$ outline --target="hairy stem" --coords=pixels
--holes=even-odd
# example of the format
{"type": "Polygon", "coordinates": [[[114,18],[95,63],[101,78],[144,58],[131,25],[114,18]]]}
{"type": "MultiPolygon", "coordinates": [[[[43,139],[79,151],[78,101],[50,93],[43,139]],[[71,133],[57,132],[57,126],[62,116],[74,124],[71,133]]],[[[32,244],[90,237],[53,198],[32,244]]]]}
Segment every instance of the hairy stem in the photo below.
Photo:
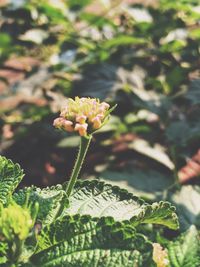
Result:
{"type": "Polygon", "coordinates": [[[93,136],[88,136],[90,137],[81,137],[79,150],[78,154],[73,170],[69,181],[66,187],[66,192],[69,197],[71,193],[77,180],[79,174],[82,166],[91,141],[92,137],[93,136]]]}

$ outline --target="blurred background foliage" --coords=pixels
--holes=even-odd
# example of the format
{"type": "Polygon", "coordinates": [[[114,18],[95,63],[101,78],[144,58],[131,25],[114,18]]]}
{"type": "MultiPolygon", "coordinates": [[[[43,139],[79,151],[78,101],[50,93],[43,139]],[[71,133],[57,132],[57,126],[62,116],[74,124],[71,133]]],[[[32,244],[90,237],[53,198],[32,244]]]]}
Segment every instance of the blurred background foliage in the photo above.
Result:
{"type": "Polygon", "coordinates": [[[0,128],[1,136],[0,153],[21,164],[27,175],[24,181],[26,185],[35,184],[44,186],[64,181],[69,174],[77,151],[78,137],[63,133],[53,129],[52,123],[66,97],[83,96],[96,97],[118,105],[108,125],[103,128],[95,136],[82,173],[83,178],[92,177],[103,179],[122,186],[149,200],[169,199],[174,203],[185,203],[183,196],[186,191],[188,206],[179,205],[184,222],[183,226],[187,228],[188,220],[183,218],[195,213],[192,223],[199,225],[200,210],[190,204],[200,199],[199,187],[200,161],[200,64],[199,59],[200,45],[200,8],[198,0],[162,0],[158,1],[114,0],[39,0],[0,0],[0,128]]]}

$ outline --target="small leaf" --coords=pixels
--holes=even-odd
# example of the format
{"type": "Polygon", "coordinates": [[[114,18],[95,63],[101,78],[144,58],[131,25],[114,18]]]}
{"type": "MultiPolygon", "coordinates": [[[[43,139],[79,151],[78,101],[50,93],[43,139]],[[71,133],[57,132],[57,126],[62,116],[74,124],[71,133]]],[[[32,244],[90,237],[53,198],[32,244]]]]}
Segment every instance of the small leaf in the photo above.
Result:
{"type": "Polygon", "coordinates": [[[39,203],[39,210],[37,219],[41,221],[43,225],[46,224],[53,222],[53,220],[59,216],[60,208],[61,210],[63,206],[67,207],[68,203],[68,199],[67,199],[65,191],[62,190],[62,186],[61,185],[57,185],[57,186],[48,187],[43,189],[38,188],[33,186],[28,188],[23,189],[14,194],[14,199],[19,205],[23,205],[25,203],[27,195],[29,195],[29,201],[34,203],[37,202],[39,203]]]}
{"type": "Polygon", "coordinates": [[[168,254],[170,261],[170,267],[199,267],[200,265],[200,241],[198,232],[195,226],[193,225],[192,225],[187,232],[181,235],[176,241],[172,242],[169,243],[168,250],[168,254]]]}
{"type": "Polygon", "coordinates": [[[152,266],[152,248],[151,243],[144,238],[143,235],[136,233],[134,228],[128,225],[121,223],[117,223],[111,218],[104,218],[100,219],[87,216],[74,215],[76,216],[67,216],[44,228],[40,235],[38,243],[40,252],[35,255],[32,259],[32,262],[37,266],[49,267],[54,266],[85,266],[90,267],[97,266],[112,267],[116,266],[145,267],[148,261],[148,266],[152,266]]]}
{"type": "Polygon", "coordinates": [[[90,215],[93,217],[99,217],[111,216],[117,221],[131,220],[133,226],[135,226],[141,223],[150,223],[161,224],[173,229],[178,229],[178,221],[177,217],[175,213],[175,209],[170,203],[166,202],[153,203],[152,205],[146,203],[141,199],[135,196],[127,191],[116,186],[115,186],[94,180],[92,181],[79,181],[76,185],[73,193],[69,199],[70,203],[69,207],[63,213],[73,215],[78,213],[82,215],[85,214],[90,215]]]}
{"type": "Polygon", "coordinates": [[[16,188],[21,181],[23,177],[24,176],[23,171],[20,167],[19,164],[15,164],[10,160],[2,156],[0,156],[0,202],[3,202],[1,203],[6,204],[7,201],[9,196],[13,193],[16,188]]]}

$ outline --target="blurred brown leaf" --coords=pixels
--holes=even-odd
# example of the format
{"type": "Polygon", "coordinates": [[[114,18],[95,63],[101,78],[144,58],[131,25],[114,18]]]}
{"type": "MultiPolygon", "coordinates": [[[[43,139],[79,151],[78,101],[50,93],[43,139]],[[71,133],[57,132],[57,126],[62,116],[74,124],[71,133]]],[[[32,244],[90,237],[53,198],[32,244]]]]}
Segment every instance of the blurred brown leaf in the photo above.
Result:
{"type": "Polygon", "coordinates": [[[189,181],[191,179],[195,177],[200,176],[200,148],[195,155],[190,159],[188,160],[186,165],[179,170],[178,175],[180,183],[184,183],[189,181]]]}

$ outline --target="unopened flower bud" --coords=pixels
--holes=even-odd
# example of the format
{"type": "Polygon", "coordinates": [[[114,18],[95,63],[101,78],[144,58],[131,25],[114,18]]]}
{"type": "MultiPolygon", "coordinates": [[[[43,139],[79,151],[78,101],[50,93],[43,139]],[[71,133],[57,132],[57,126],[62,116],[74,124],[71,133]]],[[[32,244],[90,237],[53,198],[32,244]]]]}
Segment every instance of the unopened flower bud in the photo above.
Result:
{"type": "Polygon", "coordinates": [[[76,122],[77,122],[81,124],[85,123],[85,122],[87,118],[85,115],[80,115],[82,116],[77,116],[76,118],[76,122]]]}
{"type": "Polygon", "coordinates": [[[87,134],[87,130],[88,124],[84,123],[86,124],[82,124],[76,123],[74,130],[79,132],[79,135],[82,136],[86,136],[87,134]]]}
{"type": "Polygon", "coordinates": [[[58,117],[60,118],[56,118],[53,123],[53,126],[57,128],[61,128],[62,127],[63,119],[64,118],[58,117]]]}
{"type": "Polygon", "coordinates": [[[99,117],[97,115],[96,117],[92,119],[93,124],[93,128],[96,129],[100,128],[101,126],[101,121],[99,117]]]}
{"type": "Polygon", "coordinates": [[[72,122],[68,120],[64,120],[63,123],[63,129],[69,132],[73,132],[74,130],[72,125],[74,124],[72,122]]]}

